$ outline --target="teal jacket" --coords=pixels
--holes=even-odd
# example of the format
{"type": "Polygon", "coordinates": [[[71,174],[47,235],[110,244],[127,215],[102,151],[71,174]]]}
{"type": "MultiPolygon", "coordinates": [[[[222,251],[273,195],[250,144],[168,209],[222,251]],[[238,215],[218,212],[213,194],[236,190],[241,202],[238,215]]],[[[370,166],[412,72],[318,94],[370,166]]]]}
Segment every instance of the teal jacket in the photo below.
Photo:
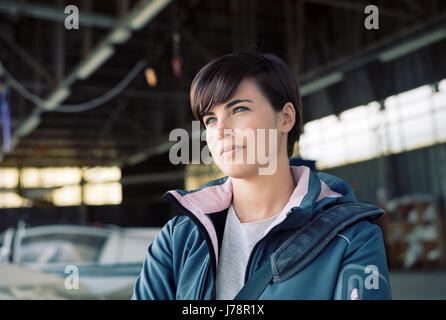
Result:
{"type": "MultiPolygon", "coordinates": [[[[222,240],[227,211],[232,201],[232,181],[229,176],[209,182],[194,190],[170,190],[163,195],[179,210],[180,215],[174,217],[164,226],[154,241],[148,247],[142,270],[135,283],[132,299],[215,299],[215,281],[218,270],[218,254],[222,240]]],[[[368,219],[359,219],[336,234],[316,257],[297,273],[280,280],[270,282],[258,299],[391,299],[391,293],[385,249],[380,228],[368,219]]],[[[305,166],[290,166],[296,186],[292,195],[284,210],[287,214],[254,246],[245,274],[246,281],[266,262],[274,251],[295,232],[319,212],[338,204],[353,203],[357,202],[350,185],[340,178],[321,172],[314,172],[305,166]]]]}

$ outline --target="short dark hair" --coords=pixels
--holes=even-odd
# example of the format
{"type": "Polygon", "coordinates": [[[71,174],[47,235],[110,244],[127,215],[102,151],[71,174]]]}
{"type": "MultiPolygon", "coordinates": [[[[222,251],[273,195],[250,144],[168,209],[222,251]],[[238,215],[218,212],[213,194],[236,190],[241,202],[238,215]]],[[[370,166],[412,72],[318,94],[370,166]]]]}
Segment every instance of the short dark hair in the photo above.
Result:
{"type": "Polygon", "coordinates": [[[204,128],[202,113],[211,110],[213,106],[227,102],[235,93],[240,83],[246,78],[252,79],[259,89],[265,95],[275,111],[281,111],[284,105],[288,102],[292,103],[296,112],[296,121],[294,126],[288,134],[287,147],[288,157],[292,156],[294,144],[299,141],[303,124],[302,115],[302,103],[298,85],[291,71],[283,60],[274,54],[268,53],[264,54],[253,50],[232,53],[216,58],[211,61],[199,70],[191,84],[190,97],[192,112],[195,119],[200,121],[201,126],[204,128]]]}

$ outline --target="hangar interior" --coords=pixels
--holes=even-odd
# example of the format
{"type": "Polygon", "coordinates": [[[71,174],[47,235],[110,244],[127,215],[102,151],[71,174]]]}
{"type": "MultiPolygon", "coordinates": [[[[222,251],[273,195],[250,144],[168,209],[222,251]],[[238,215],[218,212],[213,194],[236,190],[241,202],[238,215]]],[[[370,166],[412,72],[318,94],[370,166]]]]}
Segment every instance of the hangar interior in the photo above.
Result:
{"type": "Polygon", "coordinates": [[[0,210],[0,233],[22,224],[28,227],[59,224],[104,226],[111,225],[124,228],[159,228],[178,212],[162,197],[165,191],[173,189],[191,189],[222,175],[216,167],[202,164],[171,164],[169,151],[175,141],[169,141],[169,134],[178,127],[191,132],[192,120],[189,93],[191,82],[197,72],[212,59],[227,53],[254,48],[262,52],[276,54],[288,64],[298,81],[302,97],[304,132],[293,156],[299,160],[309,160],[316,169],[341,177],[351,184],[358,200],[380,206],[388,212],[379,224],[384,233],[390,268],[396,270],[443,270],[446,266],[446,165],[446,2],[439,0],[398,0],[394,1],[332,0],[117,0],[111,1],[63,0],[16,1],[0,0],[0,91],[1,95],[0,210]],[[378,28],[367,28],[365,9],[370,4],[379,9],[378,28]]]}

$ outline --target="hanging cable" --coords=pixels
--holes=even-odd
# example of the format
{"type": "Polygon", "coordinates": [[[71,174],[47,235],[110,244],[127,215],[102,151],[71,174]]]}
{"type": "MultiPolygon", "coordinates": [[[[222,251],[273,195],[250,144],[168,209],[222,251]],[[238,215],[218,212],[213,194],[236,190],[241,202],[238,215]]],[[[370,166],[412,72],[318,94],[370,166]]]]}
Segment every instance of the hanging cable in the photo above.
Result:
{"type": "Polygon", "coordinates": [[[44,100],[30,92],[23,86],[11,75],[0,61],[0,75],[3,75],[7,83],[26,99],[40,107],[44,110],[49,111],[72,113],[83,112],[92,109],[105,103],[113,98],[124,90],[138,74],[146,65],[146,60],[140,60],[122,80],[118,84],[103,95],[87,102],[79,104],[65,105],[58,105],[55,109],[48,110],[49,101],[44,100]]]}

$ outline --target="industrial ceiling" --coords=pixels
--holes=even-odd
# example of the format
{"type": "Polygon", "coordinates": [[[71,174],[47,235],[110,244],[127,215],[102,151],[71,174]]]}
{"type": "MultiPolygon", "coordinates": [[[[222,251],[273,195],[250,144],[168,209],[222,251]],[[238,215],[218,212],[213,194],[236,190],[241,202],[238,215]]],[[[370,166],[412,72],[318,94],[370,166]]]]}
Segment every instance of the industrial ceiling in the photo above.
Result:
{"type": "Polygon", "coordinates": [[[254,0],[238,1],[234,0],[94,1],[24,1],[0,0],[0,57],[3,67],[0,82],[10,87],[10,148],[0,154],[0,167],[90,166],[117,165],[124,168],[148,162],[153,173],[174,167],[167,160],[170,131],[176,128],[190,129],[192,118],[189,105],[189,86],[196,72],[214,57],[254,46],[263,52],[271,52],[283,58],[293,70],[302,89],[305,122],[373,101],[428,83],[433,84],[446,77],[446,2],[438,0],[354,1],[340,0],[254,0]],[[379,29],[366,30],[364,7],[373,3],[379,10],[379,29]],[[79,29],[66,29],[65,22],[68,14],[63,11],[68,4],[79,8],[79,29]],[[156,71],[157,86],[148,86],[144,71],[149,67],[156,71]],[[176,70],[171,62],[179,63],[176,70]]]}

